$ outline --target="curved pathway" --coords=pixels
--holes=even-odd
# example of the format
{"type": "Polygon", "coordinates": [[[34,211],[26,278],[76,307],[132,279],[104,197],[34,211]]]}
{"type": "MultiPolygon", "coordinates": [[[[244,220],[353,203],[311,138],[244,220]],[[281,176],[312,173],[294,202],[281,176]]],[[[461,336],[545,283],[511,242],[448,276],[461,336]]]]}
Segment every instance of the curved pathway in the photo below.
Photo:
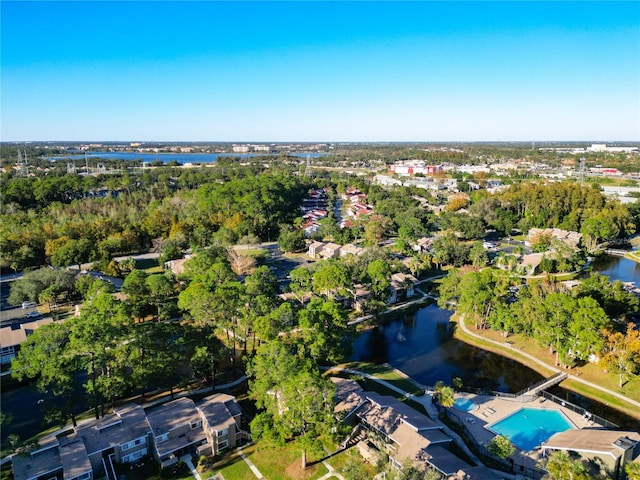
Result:
{"type": "MultiPolygon", "coordinates": [[[[573,374],[568,374],[570,379],[598,390],[615,397],[639,409],[640,409],[640,402],[636,401],[625,396],[583,379],[573,374]]],[[[509,344],[502,343],[494,340],[488,339],[469,330],[465,324],[463,315],[458,315],[458,323],[463,331],[470,336],[493,344],[502,348],[509,344]]],[[[536,357],[525,352],[513,350],[515,357],[521,356],[555,373],[564,371],[562,370],[550,365],[536,357]]]]}

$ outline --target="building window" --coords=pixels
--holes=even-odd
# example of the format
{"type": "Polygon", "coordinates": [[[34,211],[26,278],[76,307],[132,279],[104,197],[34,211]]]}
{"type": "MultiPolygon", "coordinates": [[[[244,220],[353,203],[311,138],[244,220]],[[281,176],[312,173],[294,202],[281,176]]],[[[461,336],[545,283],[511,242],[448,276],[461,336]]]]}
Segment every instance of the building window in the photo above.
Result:
{"type": "Polygon", "coordinates": [[[195,429],[196,428],[201,427],[202,423],[202,421],[201,420],[191,423],[191,429],[195,429]]]}
{"type": "Polygon", "coordinates": [[[71,480],[89,480],[91,477],[91,471],[89,471],[77,476],[70,479],[71,480]]]}
{"type": "Polygon", "coordinates": [[[122,452],[123,451],[125,451],[135,447],[136,446],[147,443],[146,442],[146,437],[141,437],[139,438],[121,445],[122,452]]]}
{"type": "Polygon", "coordinates": [[[123,457],[122,460],[124,463],[128,463],[133,462],[141,458],[148,453],[146,448],[142,450],[140,450],[129,455],[123,457]]]}
{"type": "Polygon", "coordinates": [[[228,440],[223,440],[225,441],[220,441],[218,444],[218,450],[222,450],[228,447],[228,440]]]}
{"type": "Polygon", "coordinates": [[[217,431],[217,436],[220,437],[227,436],[228,434],[228,428],[224,429],[217,431]]]}
{"type": "Polygon", "coordinates": [[[167,441],[169,437],[169,435],[170,434],[166,433],[156,437],[156,441],[157,443],[161,443],[167,441]]]}

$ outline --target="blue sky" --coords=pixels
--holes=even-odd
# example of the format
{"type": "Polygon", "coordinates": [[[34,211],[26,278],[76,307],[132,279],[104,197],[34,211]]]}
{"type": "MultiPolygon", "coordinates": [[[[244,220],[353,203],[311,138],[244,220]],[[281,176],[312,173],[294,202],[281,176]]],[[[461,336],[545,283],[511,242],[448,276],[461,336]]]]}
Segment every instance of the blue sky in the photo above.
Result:
{"type": "Polygon", "coordinates": [[[1,0],[1,140],[344,141],[447,141],[640,140],[640,1],[632,2],[482,2],[270,2],[68,1],[18,2],[1,0]]]}

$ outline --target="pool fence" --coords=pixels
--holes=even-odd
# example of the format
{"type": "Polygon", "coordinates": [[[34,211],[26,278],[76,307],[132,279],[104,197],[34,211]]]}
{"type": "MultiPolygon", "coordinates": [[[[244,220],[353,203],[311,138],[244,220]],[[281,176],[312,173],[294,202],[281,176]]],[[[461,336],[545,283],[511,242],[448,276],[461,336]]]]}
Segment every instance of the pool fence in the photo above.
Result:
{"type": "Polygon", "coordinates": [[[566,408],[579,414],[587,421],[592,423],[601,425],[606,428],[611,429],[619,429],[618,425],[603,418],[590,412],[584,408],[576,405],[552,394],[546,391],[542,391],[538,394],[543,398],[539,401],[543,402],[546,399],[558,404],[564,408],[566,408]]]}
{"type": "Polygon", "coordinates": [[[509,473],[513,474],[518,478],[525,478],[533,480],[538,480],[543,478],[548,473],[541,468],[533,468],[529,466],[518,463],[517,460],[511,459],[507,460],[501,459],[490,453],[487,446],[477,441],[464,421],[454,414],[449,411],[449,409],[438,406],[439,411],[445,416],[447,424],[463,437],[465,442],[469,447],[482,461],[487,467],[509,473]]]}

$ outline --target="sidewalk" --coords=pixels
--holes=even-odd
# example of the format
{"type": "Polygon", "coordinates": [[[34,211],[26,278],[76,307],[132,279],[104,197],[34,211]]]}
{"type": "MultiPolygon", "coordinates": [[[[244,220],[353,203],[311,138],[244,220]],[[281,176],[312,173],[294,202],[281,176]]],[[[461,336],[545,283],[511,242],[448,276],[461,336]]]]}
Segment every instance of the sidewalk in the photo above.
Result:
{"type": "MultiPolygon", "coordinates": [[[[568,378],[575,381],[583,384],[617,398],[639,409],[640,409],[640,402],[636,401],[618,393],[607,389],[591,382],[585,380],[573,374],[568,374],[568,378]]],[[[521,356],[555,373],[564,372],[564,370],[559,369],[544,362],[538,358],[530,354],[514,349],[512,354],[516,357],[521,356]]],[[[463,315],[458,315],[458,323],[462,331],[470,336],[495,345],[504,348],[507,344],[486,338],[475,333],[468,329],[465,324],[463,315]]]]}
{"type": "Polygon", "coordinates": [[[242,448],[239,448],[238,451],[241,457],[248,466],[257,479],[264,479],[264,477],[254,464],[251,461],[244,453],[242,448]]]}
{"type": "Polygon", "coordinates": [[[195,479],[198,480],[203,480],[199,473],[197,472],[196,468],[192,462],[190,453],[186,455],[184,455],[179,459],[182,461],[187,465],[195,479]]]}

